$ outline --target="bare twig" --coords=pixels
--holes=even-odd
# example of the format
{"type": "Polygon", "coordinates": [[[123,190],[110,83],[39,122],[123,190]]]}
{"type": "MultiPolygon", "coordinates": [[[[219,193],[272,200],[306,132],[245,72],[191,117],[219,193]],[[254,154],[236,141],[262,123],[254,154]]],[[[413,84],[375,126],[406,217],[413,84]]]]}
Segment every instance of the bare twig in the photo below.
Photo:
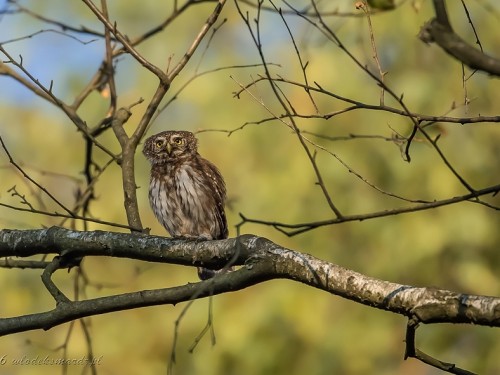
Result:
{"type": "MultiPolygon", "coordinates": [[[[363,16],[356,12],[343,11],[339,10],[337,4],[333,3],[323,2],[322,5],[333,5],[333,10],[321,10],[321,17],[341,17],[358,18],[363,16]]],[[[304,16],[313,17],[317,17],[317,10],[315,10],[312,4],[308,4],[299,10],[292,10],[286,9],[282,10],[283,14],[290,15],[295,15],[299,14],[304,16]]],[[[266,5],[260,0],[237,0],[240,2],[248,5],[254,8],[260,7],[264,11],[275,12],[275,7],[266,5]]],[[[378,10],[375,10],[373,14],[382,13],[378,10]]]]}
{"type": "MultiPolygon", "coordinates": [[[[301,135],[299,129],[294,120],[292,113],[287,103],[276,84],[271,78],[272,76],[269,69],[262,47],[259,18],[260,16],[260,6],[257,10],[257,16],[255,21],[256,25],[256,31],[254,32],[250,23],[248,15],[244,15],[237,1],[235,2],[238,11],[241,17],[244,21],[256,47],[263,65],[264,67],[265,75],[273,93],[276,98],[285,112],[290,123],[279,120],[293,130],[297,137],[302,148],[306,154],[317,178],[317,182],[320,187],[327,203],[338,219],[342,217],[340,210],[334,204],[324,182],[321,174],[315,160],[315,156],[308,147],[305,141],[301,135]]],[[[267,107],[265,108],[272,114],[274,114],[267,107]]],[[[276,115],[275,119],[280,119],[276,115]]],[[[242,85],[239,86],[243,89],[242,85]]]]}
{"type": "MultiPolygon", "coordinates": [[[[380,80],[383,84],[386,73],[382,70],[380,61],[378,55],[374,34],[373,28],[371,20],[371,10],[366,1],[362,1],[361,4],[364,6],[360,7],[363,11],[365,13],[368,25],[371,44],[372,50],[372,56],[375,61],[376,65],[378,69],[380,80]]],[[[384,85],[381,85],[380,104],[382,107],[384,104],[384,85]]]]}
{"type": "Polygon", "coordinates": [[[406,332],[406,340],[405,338],[406,345],[404,359],[413,358],[417,359],[424,363],[449,373],[461,375],[474,375],[476,374],[466,370],[460,368],[454,364],[449,363],[441,361],[423,352],[416,348],[415,344],[416,336],[416,331],[419,325],[418,321],[415,317],[411,317],[408,322],[406,332]]]}
{"type": "MultiPolygon", "coordinates": [[[[74,216],[73,212],[69,209],[63,204],[53,195],[45,188],[40,184],[33,179],[15,162],[7,148],[1,136],[0,137],[0,143],[10,162],[24,177],[42,191],[53,201],[71,216],[74,216]]],[[[33,208],[30,204],[30,208],[33,209],[33,208]]]]}
{"type": "Polygon", "coordinates": [[[45,269],[48,265],[50,262],[45,261],[27,260],[22,260],[16,259],[6,258],[4,259],[0,259],[0,267],[4,268],[8,268],[31,269],[45,269]]]}
{"type": "Polygon", "coordinates": [[[84,45],[86,45],[92,43],[96,41],[96,39],[92,39],[88,41],[84,41],[73,36],[68,34],[68,33],[57,30],[49,29],[43,29],[27,35],[20,37],[0,42],[3,46],[4,45],[17,42],[24,40],[33,38],[41,34],[50,33],[55,33],[74,40],[84,45]]]}
{"type": "MultiPolygon", "coordinates": [[[[299,118],[308,118],[312,119],[317,118],[328,120],[335,116],[356,110],[369,110],[386,112],[400,116],[413,118],[421,122],[427,122],[436,123],[440,122],[458,124],[463,125],[467,124],[488,123],[500,123],[500,116],[491,116],[459,117],[443,116],[412,112],[407,112],[403,110],[386,105],[381,106],[355,100],[335,93],[327,90],[321,86],[318,82],[314,82],[315,86],[308,87],[307,89],[353,105],[344,109],[332,112],[321,114],[308,114],[296,113],[292,116],[299,118]]],[[[268,79],[265,77],[259,77],[242,87],[233,94],[236,98],[244,91],[259,82],[268,79]]],[[[282,77],[271,77],[274,81],[305,88],[303,83],[295,81],[282,77]]],[[[280,118],[285,117],[282,114],[280,118]]],[[[273,116],[272,120],[276,119],[273,116]]]]}
{"type": "Polygon", "coordinates": [[[141,55],[128,40],[128,38],[119,31],[116,24],[112,24],[103,12],[90,0],[82,0],[87,6],[103,24],[114,36],[124,47],[129,54],[145,68],[150,71],[156,76],[165,84],[168,84],[168,78],[164,72],[141,55]]]}
{"type": "Polygon", "coordinates": [[[73,213],[71,214],[65,214],[57,212],[42,211],[40,210],[29,208],[18,207],[3,203],[0,202],[0,206],[1,206],[18,211],[28,212],[30,213],[42,215],[50,217],[56,217],[69,219],[76,220],[80,220],[86,222],[90,222],[103,225],[119,228],[128,229],[134,231],[141,231],[141,228],[132,227],[128,225],[87,217],[80,216],[73,213]]]}
{"type": "MultiPolygon", "coordinates": [[[[204,76],[210,74],[222,71],[234,69],[243,69],[256,67],[260,67],[263,65],[259,63],[255,64],[235,65],[229,66],[225,66],[207,70],[205,71],[195,73],[180,86],[161,107],[160,106],[153,116],[147,128],[148,130],[151,124],[153,124],[160,114],[166,110],[172,103],[178,99],[181,93],[195,81],[199,78],[204,76]]],[[[202,132],[207,131],[206,129],[199,131],[202,132]]],[[[277,65],[275,64],[269,64],[272,65],[277,65]]]]}
{"type": "Polygon", "coordinates": [[[292,32],[284,16],[282,9],[278,9],[278,8],[271,0],[270,2],[280,16],[285,27],[290,37],[290,39],[294,48],[295,53],[299,62],[303,77],[304,81],[304,87],[307,94],[311,102],[315,109],[316,113],[319,113],[319,110],[312,96],[311,91],[307,88],[309,87],[308,78],[306,71],[308,65],[308,61],[304,63],[300,52],[292,32]]]}
{"type": "Polygon", "coordinates": [[[476,43],[481,51],[482,52],[484,52],[482,44],[479,38],[479,36],[475,27],[468,9],[466,5],[464,0],[461,0],[462,5],[465,13],[473,32],[476,39],[476,43]]]}
{"type": "Polygon", "coordinates": [[[201,42],[208,32],[212,26],[217,20],[227,0],[218,0],[217,5],[204,24],[198,34],[193,41],[191,45],[187,50],[182,58],[172,70],[168,74],[168,79],[171,83],[176,77],[183,69],[199,46],[201,42]]]}
{"type": "Polygon", "coordinates": [[[28,80],[18,74],[7,66],[5,61],[0,63],[0,74],[6,74],[14,79],[42,98],[53,104],[64,112],[70,120],[74,123],[78,130],[88,138],[100,149],[117,161],[117,158],[111,151],[96,140],[89,130],[86,124],[77,113],[75,108],[69,106],[53,94],[52,89],[53,81],[48,88],[46,87],[27,70],[22,63],[22,57],[18,63],[6,50],[0,43],[0,52],[4,54],[8,59],[7,62],[13,65],[23,72],[29,79],[28,80]]]}
{"type": "Polygon", "coordinates": [[[37,13],[30,9],[23,6],[16,1],[9,1],[16,7],[18,11],[28,15],[32,17],[37,20],[41,21],[44,23],[58,27],[65,33],[69,31],[80,34],[85,34],[100,37],[105,36],[100,32],[90,29],[84,26],[75,27],[71,24],[59,21],[42,15],[37,13]]]}
{"type": "MultiPolygon", "coordinates": [[[[280,222],[255,219],[251,219],[241,214],[242,221],[252,223],[272,226],[289,236],[294,236],[320,227],[352,221],[363,221],[371,219],[397,215],[425,210],[432,209],[462,202],[467,201],[474,203],[478,203],[476,198],[486,195],[494,195],[500,192],[500,185],[495,185],[460,196],[431,202],[427,203],[423,203],[407,207],[378,211],[366,214],[350,215],[346,215],[341,218],[337,218],[326,220],[304,223],[289,224],[280,222]],[[294,229],[289,231],[285,229],[294,229]]],[[[500,210],[500,208],[492,206],[491,209],[500,210]]]]}

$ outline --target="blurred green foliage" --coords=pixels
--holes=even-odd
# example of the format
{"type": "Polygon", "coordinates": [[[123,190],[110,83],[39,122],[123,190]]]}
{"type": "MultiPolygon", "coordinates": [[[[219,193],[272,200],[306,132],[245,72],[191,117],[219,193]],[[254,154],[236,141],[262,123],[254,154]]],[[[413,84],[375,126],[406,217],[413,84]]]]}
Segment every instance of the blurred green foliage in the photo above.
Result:
{"type": "MultiPolygon", "coordinates": [[[[239,292],[214,297],[216,344],[213,348],[207,335],[191,355],[187,350],[207,322],[207,300],[195,301],[180,324],[175,374],[314,374],[436,374],[440,372],[413,360],[403,361],[405,319],[287,281],[272,281],[239,292]]],[[[295,133],[278,121],[251,123],[283,112],[264,81],[250,89],[257,101],[245,92],[235,99],[233,93],[262,74],[262,67],[238,68],[234,66],[259,63],[256,49],[232,1],[227,3],[221,17],[228,20],[200,50],[175,82],[166,98],[171,100],[193,75],[221,67],[234,67],[201,76],[192,81],[156,119],[148,134],[167,129],[214,130],[199,134],[200,152],[220,168],[229,187],[228,217],[233,237],[240,212],[250,218],[290,223],[328,219],[333,217],[295,133]],[[229,136],[224,132],[245,126],[229,136]]],[[[322,228],[290,238],[267,226],[244,224],[241,233],[254,233],[289,247],[378,278],[418,286],[434,286],[472,294],[500,295],[499,213],[476,203],[463,203],[438,209],[322,228]]],[[[415,37],[421,25],[432,16],[431,2],[407,1],[397,8],[372,16],[375,40],[387,84],[400,95],[412,111],[431,115],[470,116],[498,114],[499,81],[477,72],[463,84],[461,65],[435,46],[426,46],[415,37]]],[[[34,178],[70,207],[83,183],[83,139],[63,113],[5,77],[0,77],[0,133],[15,160],[34,178]]],[[[354,170],[382,190],[412,199],[434,200],[460,195],[466,192],[430,146],[418,136],[411,148],[412,163],[403,162],[399,146],[381,138],[331,140],[304,133],[314,142],[338,156],[354,170]]],[[[185,305],[141,309],[93,317],[89,324],[94,356],[103,358],[97,368],[99,374],[165,373],[172,348],[174,324],[185,305]]],[[[104,43],[97,37],[73,33],[78,40],[48,30],[33,37],[3,46],[15,56],[22,54],[25,66],[44,84],[54,81],[54,93],[70,103],[102,62],[104,43]]],[[[308,80],[342,96],[378,105],[381,89],[342,52],[299,17],[286,16],[303,59],[308,62],[308,80]]],[[[497,124],[435,124],[430,133],[441,134],[439,145],[461,175],[477,189],[499,182],[500,135],[497,124]]],[[[444,325],[420,327],[417,346],[438,358],[482,374],[499,374],[500,335],[496,328],[444,325]]],[[[83,268],[90,281],[84,296],[90,298],[129,291],[166,287],[196,281],[194,269],[115,259],[85,258],[83,268]]],[[[411,204],[384,195],[364,183],[328,153],[317,148],[316,160],[332,198],[343,214],[362,214],[411,204]]],[[[407,136],[411,126],[410,120],[379,111],[356,110],[325,120],[299,119],[300,130],[335,138],[352,134],[391,137],[395,131],[407,136]]],[[[0,355],[8,360],[1,372],[11,374],[51,374],[59,370],[53,366],[12,365],[13,358],[61,358],[69,324],[43,332],[29,332],[0,338],[0,355]]],[[[209,2],[193,7],[168,28],[139,47],[140,53],[162,68],[179,60],[215,4],[209,2]]],[[[54,303],[40,282],[40,271],[0,269],[3,296],[0,316],[5,317],[51,309],[54,303]]],[[[291,40],[279,16],[263,10],[261,17],[263,48],[273,73],[301,83],[303,78],[291,40]]],[[[132,132],[154,91],[156,79],[127,55],[116,62],[119,105],[126,106],[144,97],[145,102],[135,108],[126,129],[132,132]]],[[[170,2],[144,1],[138,2],[109,2],[109,11],[121,31],[133,38],[165,19],[172,9],[170,2]]],[[[96,186],[97,199],[90,207],[94,217],[125,224],[119,167],[111,165],[96,186]]],[[[350,52],[376,73],[365,17],[326,17],[350,52]]],[[[19,175],[0,151],[0,202],[19,206],[19,199],[7,191],[13,187],[37,208],[62,211],[19,175]]],[[[53,1],[23,1],[24,6],[68,24],[103,29],[81,2],[53,1]]],[[[497,52],[499,10],[494,2],[467,4],[485,50],[497,52]]],[[[0,42],[55,28],[23,13],[0,16],[0,42]]],[[[36,228],[61,224],[61,220],[0,207],[0,228],[36,228]]],[[[156,235],[166,234],[147,207],[148,164],[139,152],[136,159],[139,202],[143,223],[156,235]]],[[[78,113],[91,125],[105,117],[108,100],[95,92],[78,113]]],[[[449,2],[452,21],[459,34],[474,44],[475,39],[459,2],[449,2]]],[[[69,339],[67,358],[79,358],[87,354],[85,335],[77,322],[69,339]]],[[[314,108],[303,90],[281,85],[298,113],[314,113],[314,108]]],[[[342,110],[347,104],[319,94],[315,99],[321,114],[342,110]]],[[[66,294],[73,295],[72,276],[60,271],[54,279],[66,294]]],[[[115,153],[120,150],[111,130],[98,139],[115,153]]],[[[336,1],[337,9],[358,14],[352,1],[336,1]]],[[[91,373],[80,366],[69,366],[68,374],[91,373]]],[[[102,165],[108,158],[96,150],[96,162],[102,165]]],[[[90,224],[87,229],[116,229],[90,224]]],[[[488,201],[499,206],[498,195],[488,201]]],[[[387,95],[385,104],[397,106],[387,95]]],[[[247,8],[252,20],[256,9],[247,8]]]]}

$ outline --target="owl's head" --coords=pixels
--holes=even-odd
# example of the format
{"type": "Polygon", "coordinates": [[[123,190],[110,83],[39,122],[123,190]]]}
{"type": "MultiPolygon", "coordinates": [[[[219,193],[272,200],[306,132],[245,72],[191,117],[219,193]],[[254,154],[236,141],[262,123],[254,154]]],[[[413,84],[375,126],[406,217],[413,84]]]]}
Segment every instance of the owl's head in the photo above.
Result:
{"type": "Polygon", "coordinates": [[[192,132],[185,131],[164,131],[150,137],[144,143],[143,153],[152,165],[181,159],[184,157],[196,154],[197,150],[197,140],[192,132]]]}

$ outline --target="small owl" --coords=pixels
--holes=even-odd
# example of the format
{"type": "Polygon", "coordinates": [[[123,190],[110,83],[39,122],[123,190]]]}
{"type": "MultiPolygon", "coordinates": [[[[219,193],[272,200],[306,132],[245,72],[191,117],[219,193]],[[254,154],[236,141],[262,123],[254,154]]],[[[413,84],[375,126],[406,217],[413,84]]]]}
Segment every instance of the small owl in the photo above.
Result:
{"type": "MultiPolygon", "coordinates": [[[[149,201],[155,215],[172,237],[200,238],[210,240],[227,238],[228,234],[227,223],[224,208],[226,193],[225,183],[221,174],[215,165],[200,156],[197,150],[197,140],[192,132],[185,131],[164,131],[148,138],[144,143],[143,153],[152,165],[149,189],[149,201]]],[[[216,271],[198,267],[198,276],[203,280],[214,276],[216,271]]]]}

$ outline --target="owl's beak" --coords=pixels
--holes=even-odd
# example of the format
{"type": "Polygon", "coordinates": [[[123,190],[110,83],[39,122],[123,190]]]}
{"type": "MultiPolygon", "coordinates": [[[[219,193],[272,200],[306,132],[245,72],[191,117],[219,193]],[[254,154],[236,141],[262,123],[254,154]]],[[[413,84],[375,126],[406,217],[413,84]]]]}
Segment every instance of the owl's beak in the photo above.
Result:
{"type": "Polygon", "coordinates": [[[172,149],[172,145],[169,143],[167,143],[165,147],[166,150],[168,155],[170,156],[172,149]]]}

